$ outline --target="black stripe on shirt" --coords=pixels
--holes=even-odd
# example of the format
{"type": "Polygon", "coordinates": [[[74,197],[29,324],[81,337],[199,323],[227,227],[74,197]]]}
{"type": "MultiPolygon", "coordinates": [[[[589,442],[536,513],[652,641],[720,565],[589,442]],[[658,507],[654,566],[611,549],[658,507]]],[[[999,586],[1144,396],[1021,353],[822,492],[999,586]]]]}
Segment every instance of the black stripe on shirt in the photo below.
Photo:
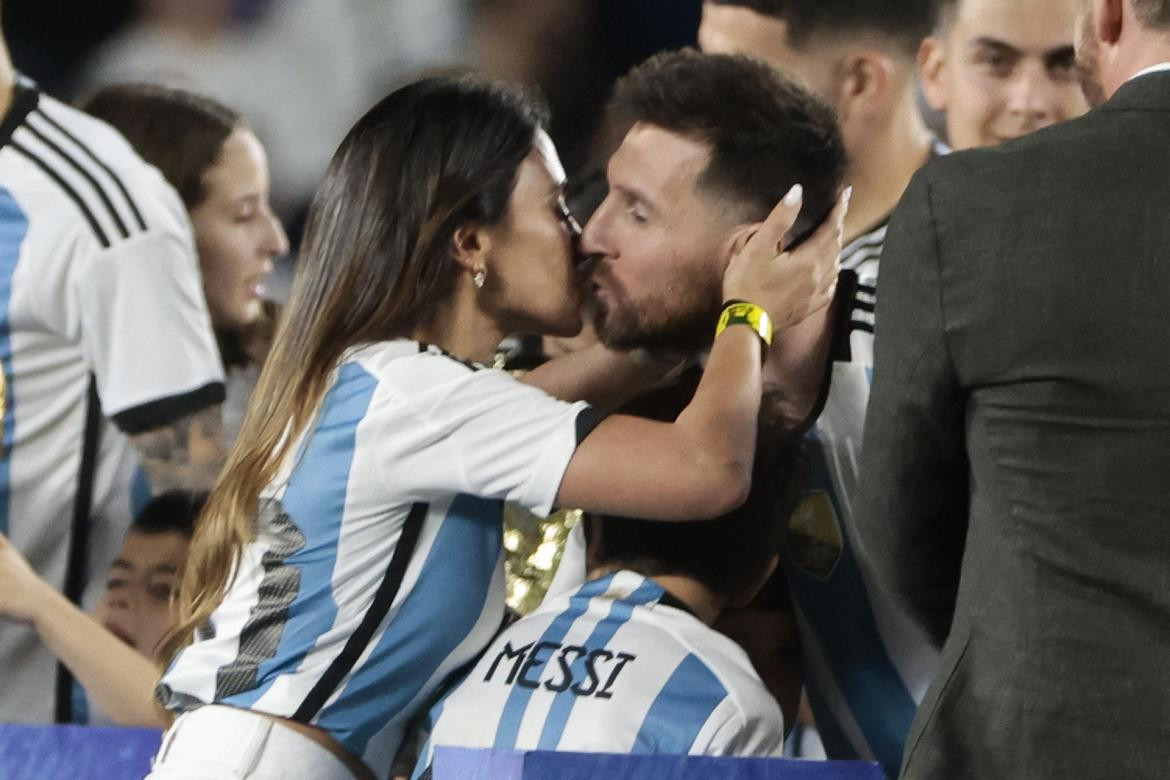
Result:
{"type": "Polygon", "coordinates": [[[854,309],[859,311],[871,313],[875,313],[876,304],[873,302],[864,300],[857,298],[854,302],[854,309]]]}
{"type": "Polygon", "coordinates": [[[168,425],[182,418],[223,402],[225,398],[225,385],[221,382],[215,381],[189,392],[148,402],[113,415],[111,419],[120,430],[129,436],[168,425]]]}
{"type": "Polygon", "coordinates": [[[42,143],[67,163],[85,179],[96,193],[107,210],[123,239],[128,238],[130,234],[121,216],[118,212],[106,191],[89,170],[82,166],[75,158],[70,155],[59,145],[30,123],[25,123],[24,128],[42,143]]]}
{"type": "Polygon", "coordinates": [[[414,554],[429,508],[426,503],[414,503],[405,521],[385,575],[376,592],[371,605],[337,657],[332,662],[292,716],[293,720],[308,724],[317,714],[350,672],[372,640],[378,628],[389,612],[399,591],[409,563],[414,554]]]}
{"type": "MultiPolygon", "coordinates": [[[[217,668],[214,703],[254,689],[258,684],[260,666],[275,657],[288,621],[289,610],[302,589],[301,570],[286,561],[304,548],[308,540],[276,499],[263,499],[260,504],[257,526],[271,528],[272,544],[261,556],[263,576],[257,590],[259,595],[240,633],[237,654],[230,662],[217,668]]],[[[182,707],[182,701],[173,699],[164,701],[167,708],[182,707]]]]}
{"type": "Polygon", "coordinates": [[[39,93],[31,83],[23,79],[18,79],[14,87],[12,104],[0,124],[0,147],[8,144],[14,132],[25,120],[28,115],[37,107],[39,100],[39,93]]]}
{"type": "Polygon", "coordinates": [[[38,108],[35,115],[44,120],[63,136],[68,139],[108,175],[125,199],[140,230],[145,231],[147,226],[140,211],[125,185],[115,172],[85,144],[42,109],[38,108]]]}
{"type": "Polygon", "coordinates": [[[106,234],[85,202],[67,181],[63,178],[47,163],[35,154],[14,140],[10,140],[7,146],[26,158],[46,174],[77,206],[90,226],[102,248],[110,248],[110,242],[106,234]]]}
{"type": "Polygon", "coordinates": [[[874,324],[852,319],[850,325],[853,330],[857,330],[871,334],[874,334],[874,324]]]}
{"type": "Polygon", "coordinates": [[[672,593],[663,589],[663,594],[657,601],[658,604],[680,610],[694,617],[698,617],[692,608],[672,593]]]}
{"type": "Polygon", "coordinates": [[[590,406],[581,410],[577,417],[575,422],[576,434],[576,442],[578,447],[585,439],[607,416],[607,415],[594,407],[590,406]]]}

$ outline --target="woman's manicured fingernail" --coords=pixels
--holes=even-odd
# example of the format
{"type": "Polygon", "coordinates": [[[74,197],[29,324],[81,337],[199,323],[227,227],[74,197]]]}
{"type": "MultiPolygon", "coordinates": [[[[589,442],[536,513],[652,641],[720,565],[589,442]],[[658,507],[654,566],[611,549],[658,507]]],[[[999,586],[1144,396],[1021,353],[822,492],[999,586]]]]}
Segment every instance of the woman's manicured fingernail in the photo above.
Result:
{"type": "Polygon", "coordinates": [[[803,187],[799,184],[795,184],[784,197],[783,202],[790,207],[794,207],[802,201],[803,195],[803,187]]]}

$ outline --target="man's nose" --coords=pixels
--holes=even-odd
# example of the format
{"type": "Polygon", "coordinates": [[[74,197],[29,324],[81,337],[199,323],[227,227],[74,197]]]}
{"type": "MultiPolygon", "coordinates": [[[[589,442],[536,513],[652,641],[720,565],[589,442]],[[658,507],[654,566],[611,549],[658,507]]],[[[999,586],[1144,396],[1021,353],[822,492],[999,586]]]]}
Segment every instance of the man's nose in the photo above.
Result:
{"type": "Polygon", "coordinates": [[[1030,123],[1041,124],[1051,121],[1054,114],[1056,101],[1055,88],[1043,63],[1035,62],[1026,62],[1022,64],[1011,88],[1009,99],[1009,109],[1013,114],[1027,119],[1030,123]]]}
{"type": "Polygon", "coordinates": [[[590,217],[582,232],[577,245],[579,253],[585,256],[610,255],[612,243],[609,239],[609,225],[610,199],[606,198],[590,217]]]}

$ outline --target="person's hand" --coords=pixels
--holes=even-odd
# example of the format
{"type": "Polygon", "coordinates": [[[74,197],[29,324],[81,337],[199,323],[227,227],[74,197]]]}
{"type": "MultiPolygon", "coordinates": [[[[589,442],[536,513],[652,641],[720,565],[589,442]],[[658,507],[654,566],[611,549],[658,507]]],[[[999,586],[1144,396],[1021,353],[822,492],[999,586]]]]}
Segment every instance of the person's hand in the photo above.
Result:
{"type": "Polygon", "coordinates": [[[35,622],[37,609],[44,602],[43,593],[49,586],[35,573],[26,560],[16,549],[4,535],[0,533],[0,617],[19,622],[28,623],[35,622]]]}
{"type": "Polygon", "coordinates": [[[737,240],[737,246],[724,274],[723,284],[724,300],[739,299],[761,306],[769,313],[776,331],[798,324],[830,303],[835,293],[844,226],[851,190],[846,190],[825,222],[807,241],[791,252],[781,250],[782,240],[797,220],[802,203],[802,191],[798,184],[777,205],[764,222],[747,229],[737,240]]]}

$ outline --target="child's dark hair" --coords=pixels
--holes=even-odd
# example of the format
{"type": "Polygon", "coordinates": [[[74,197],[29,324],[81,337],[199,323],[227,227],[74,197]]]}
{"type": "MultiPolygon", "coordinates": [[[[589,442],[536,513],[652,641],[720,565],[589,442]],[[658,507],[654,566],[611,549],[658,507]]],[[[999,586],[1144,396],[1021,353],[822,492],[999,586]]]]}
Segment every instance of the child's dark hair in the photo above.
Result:
{"type": "Polygon", "coordinates": [[[193,535],[195,522],[205,503],[208,495],[206,491],[196,492],[175,489],[161,494],[151,499],[133,520],[131,530],[146,534],[157,534],[167,532],[178,532],[189,538],[193,535]]]}
{"type": "MultiPolygon", "coordinates": [[[[681,575],[695,578],[721,596],[732,599],[756,582],[772,558],[779,553],[786,522],[797,501],[804,472],[804,457],[801,439],[781,425],[770,411],[774,406],[766,395],[762,408],[751,491],[745,505],[716,519],[705,521],[669,522],[649,521],[601,515],[590,516],[591,530],[600,531],[600,538],[591,551],[590,566],[624,567],[647,576],[681,575]]],[[[699,378],[699,371],[685,373],[676,384],[641,396],[624,407],[621,413],[672,422],[691,400],[699,378]]]]}

